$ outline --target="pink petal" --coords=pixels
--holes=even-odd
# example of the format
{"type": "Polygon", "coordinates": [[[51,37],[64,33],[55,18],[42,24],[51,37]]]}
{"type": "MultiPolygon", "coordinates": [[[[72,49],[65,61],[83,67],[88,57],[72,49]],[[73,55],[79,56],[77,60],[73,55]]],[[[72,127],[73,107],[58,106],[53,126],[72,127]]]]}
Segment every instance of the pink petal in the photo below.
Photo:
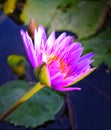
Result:
{"type": "Polygon", "coordinates": [[[54,89],[62,92],[71,91],[77,90],[81,90],[81,88],[75,87],[62,88],[60,87],[55,87],[54,89]]]}
{"type": "Polygon", "coordinates": [[[44,44],[46,41],[46,35],[44,27],[41,25],[38,27],[38,30],[35,29],[34,36],[34,43],[35,47],[39,52],[40,48],[40,47],[43,41],[44,44]]]}
{"type": "Polygon", "coordinates": [[[66,33],[62,33],[56,40],[56,43],[60,43],[66,36],[66,33]]]}
{"type": "Polygon", "coordinates": [[[50,35],[48,39],[47,40],[46,44],[44,45],[47,47],[45,47],[47,51],[50,51],[54,45],[55,43],[55,32],[53,31],[50,35]]]}
{"type": "Polygon", "coordinates": [[[38,65],[38,63],[36,59],[36,52],[35,52],[33,44],[31,38],[28,36],[29,35],[23,32],[25,31],[21,30],[22,39],[23,39],[26,52],[31,63],[34,68],[36,68],[38,65]]]}

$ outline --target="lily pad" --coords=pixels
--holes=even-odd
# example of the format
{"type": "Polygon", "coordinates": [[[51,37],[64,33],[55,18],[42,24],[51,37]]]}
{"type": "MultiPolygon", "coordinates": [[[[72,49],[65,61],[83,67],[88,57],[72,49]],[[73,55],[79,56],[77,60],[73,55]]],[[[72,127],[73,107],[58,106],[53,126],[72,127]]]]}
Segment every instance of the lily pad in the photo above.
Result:
{"type": "Polygon", "coordinates": [[[108,4],[108,0],[89,1],[78,0],[70,1],[70,2],[66,0],[33,0],[29,0],[27,6],[25,7],[22,15],[23,15],[22,19],[28,24],[29,20],[32,18],[34,18],[38,24],[42,24],[47,27],[49,28],[49,32],[51,32],[53,30],[59,31],[64,30],[66,30],[74,32],[78,35],[80,39],[83,38],[85,38],[95,33],[100,24],[103,19],[103,16],[105,11],[108,4]],[[99,10],[98,8],[99,6],[99,10]],[[26,18],[27,16],[27,20],[26,18]]]}
{"type": "Polygon", "coordinates": [[[91,35],[94,34],[101,23],[104,19],[103,20],[103,16],[107,6],[107,0],[90,1],[86,1],[80,0],[76,5],[72,3],[73,4],[69,6],[71,7],[69,8],[65,11],[61,8],[57,11],[56,15],[52,21],[51,21],[50,25],[49,30],[66,30],[71,31],[77,34],[79,38],[79,39],[86,38],[91,35]]]}
{"type": "MultiPolygon", "coordinates": [[[[61,108],[63,104],[64,100],[63,101],[63,96],[59,95],[61,94],[57,92],[51,89],[52,88],[45,87],[36,94],[26,102],[23,104],[12,113],[4,120],[7,121],[14,124],[14,125],[18,125],[28,127],[35,127],[42,124],[47,121],[49,120],[53,120],[55,116],[55,115],[61,108]]],[[[26,81],[21,81],[18,80],[14,81],[10,81],[0,87],[0,114],[2,114],[4,112],[16,101],[29,90],[32,86],[25,82],[26,81]]]]}
{"type": "Polygon", "coordinates": [[[95,66],[99,66],[102,62],[103,63],[107,64],[110,69],[111,67],[111,38],[110,33],[111,35],[111,29],[109,29],[111,28],[107,29],[101,32],[97,35],[90,38],[89,38],[82,40],[81,41],[82,45],[83,44],[85,51],[84,49],[84,53],[89,53],[87,52],[93,51],[95,53],[93,65],[95,66]]]}
{"type": "Polygon", "coordinates": [[[24,6],[23,14],[21,16],[22,20],[27,24],[29,23],[30,19],[34,18],[33,19],[38,23],[36,24],[42,24],[47,27],[51,21],[54,16],[55,18],[56,11],[58,4],[62,1],[58,0],[35,0],[31,1],[33,0],[28,0],[28,1],[25,7],[24,6]]]}

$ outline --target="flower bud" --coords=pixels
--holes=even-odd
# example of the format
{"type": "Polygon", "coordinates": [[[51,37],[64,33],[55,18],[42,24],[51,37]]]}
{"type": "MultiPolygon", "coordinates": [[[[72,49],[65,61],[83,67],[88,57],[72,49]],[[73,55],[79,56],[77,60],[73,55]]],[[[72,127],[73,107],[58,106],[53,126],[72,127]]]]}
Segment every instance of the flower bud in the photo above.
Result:
{"type": "Polygon", "coordinates": [[[33,40],[34,38],[34,30],[37,29],[37,25],[35,21],[33,20],[35,19],[31,19],[28,26],[28,33],[33,40]]]}

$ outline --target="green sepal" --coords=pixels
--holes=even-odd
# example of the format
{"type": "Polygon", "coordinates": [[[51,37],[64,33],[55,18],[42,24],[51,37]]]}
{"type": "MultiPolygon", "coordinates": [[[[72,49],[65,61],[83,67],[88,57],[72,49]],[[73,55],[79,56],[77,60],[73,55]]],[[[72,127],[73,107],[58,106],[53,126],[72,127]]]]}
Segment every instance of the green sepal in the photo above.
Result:
{"type": "Polygon", "coordinates": [[[36,77],[39,81],[41,83],[47,86],[51,86],[50,76],[47,64],[45,63],[43,63],[43,64],[39,66],[35,69],[34,68],[34,73],[36,77]]]}

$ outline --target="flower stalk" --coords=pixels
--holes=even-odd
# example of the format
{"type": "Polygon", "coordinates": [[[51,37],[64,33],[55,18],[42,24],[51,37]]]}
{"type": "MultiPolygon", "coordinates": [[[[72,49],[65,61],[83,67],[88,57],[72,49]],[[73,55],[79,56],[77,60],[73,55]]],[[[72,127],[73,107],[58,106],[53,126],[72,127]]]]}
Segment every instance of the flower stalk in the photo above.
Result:
{"type": "Polygon", "coordinates": [[[0,121],[4,120],[8,115],[9,115],[16,109],[25,102],[29,99],[36,93],[44,87],[44,85],[40,83],[38,83],[26,93],[18,100],[5,112],[1,115],[0,116],[0,121]]]}

